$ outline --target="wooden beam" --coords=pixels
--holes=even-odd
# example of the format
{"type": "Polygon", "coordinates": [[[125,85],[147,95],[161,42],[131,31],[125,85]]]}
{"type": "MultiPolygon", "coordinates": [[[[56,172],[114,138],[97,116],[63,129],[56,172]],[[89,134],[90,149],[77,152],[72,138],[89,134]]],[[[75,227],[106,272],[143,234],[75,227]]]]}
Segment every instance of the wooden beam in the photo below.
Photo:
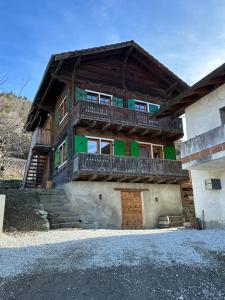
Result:
{"type": "Polygon", "coordinates": [[[135,133],[136,129],[136,127],[134,127],[131,129],[130,130],[128,133],[128,135],[135,133]]]}
{"type": "Polygon", "coordinates": [[[91,121],[90,128],[94,128],[96,125],[96,121],[93,121],[92,123],[91,121]]]}
{"type": "Polygon", "coordinates": [[[126,83],[126,78],[127,62],[129,57],[134,47],[132,46],[130,47],[129,47],[125,53],[122,63],[122,68],[121,66],[122,74],[122,87],[125,91],[127,90],[126,83]]]}
{"type": "Polygon", "coordinates": [[[137,182],[141,180],[141,177],[139,176],[137,177],[136,177],[130,180],[131,183],[133,183],[137,182]]]}
{"type": "Polygon", "coordinates": [[[109,128],[111,124],[110,122],[109,122],[105,124],[101,129],[102,132],[109,128]]]}
{"type": "Polygon", "coordinates": [[[120,126],[116,128],[118,129],[116,129],[118,133],[119,132],[126,126],[123,124],[122,125],[118,125],[120,126]]]}
{"type": "Polygon", "coordinates": [[[88,181],[92,181],[96,179],[97,177],[97,175],[93,175],[89,177],[88,176],[88,181]]]}
{"type": "Polygon", "coordinates": [[[140,132],[140,136],[143,136],[147,134],[152,130],[148,129],[145,129],[141,134],[140,132]]]}
{"type": "Polygon", "coordinates": [[[117,179],[117,182],[122,182],[127,180],[127,179],[126,175],[125,177],[121,177],[117,179]]]}
{"type": "Polygon", "coordinates": [[[114,176],[110,175],[108,176],[104,179],[101,181],[105,182],[109,181],[113,179],[113,177],[114,176]]]}

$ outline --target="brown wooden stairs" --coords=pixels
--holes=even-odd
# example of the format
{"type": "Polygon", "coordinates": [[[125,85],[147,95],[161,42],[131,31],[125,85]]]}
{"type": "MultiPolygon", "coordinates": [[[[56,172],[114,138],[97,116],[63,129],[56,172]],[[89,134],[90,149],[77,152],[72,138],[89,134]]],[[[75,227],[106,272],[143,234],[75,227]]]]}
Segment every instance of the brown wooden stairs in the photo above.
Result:
{"type": "Polygon", "coordinates": [[[34,149],[31,149],[28,157],[27,164],[25,170],[22,188],[36,188],[41,187],[46,170],[48,167],[48,152],[44,152],[38,151],[34,149]]]}

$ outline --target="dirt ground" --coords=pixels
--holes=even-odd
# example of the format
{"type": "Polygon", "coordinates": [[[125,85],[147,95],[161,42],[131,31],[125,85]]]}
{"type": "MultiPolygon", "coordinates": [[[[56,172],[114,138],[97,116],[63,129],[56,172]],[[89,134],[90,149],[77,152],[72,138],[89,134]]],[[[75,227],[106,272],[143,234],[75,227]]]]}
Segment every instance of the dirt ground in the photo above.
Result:
{"type": "Polygon", "coordinates": [[[104,230],[61,230],[46,232],[35,232],[23,234],[5,234],[0,237],[0,299],[19,299],[23,300],[30,299],[34,300],[39,299],[130,299],[225,299],[225,230],[206,230],[202,231],[178,229],[179,230],[142,230],[138,231],[104,230]]]}

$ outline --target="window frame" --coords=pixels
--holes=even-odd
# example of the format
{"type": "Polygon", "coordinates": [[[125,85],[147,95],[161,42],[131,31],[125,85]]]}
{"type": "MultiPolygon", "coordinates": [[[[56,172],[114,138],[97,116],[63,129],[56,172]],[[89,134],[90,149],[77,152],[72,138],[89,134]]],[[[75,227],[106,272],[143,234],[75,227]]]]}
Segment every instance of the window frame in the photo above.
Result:
{"type": "MultiPolygon", "coordinates": [[[[137,101],[139,103],[146,104],[147,106],[147,111],[145,112],[150,113],[150,105],[154,105],[158,106],[159,110],[160,109],[160,105],[156,103],[149,102],[141,100],[135,99],[134,98],[135,102],[135,105],[137,101]]],[[[137,111],[142,112],[142,111],[134,109],[137,111]]]]}
{"type": "Polygon", "coordinates": [[[63,108],[65,104],[64,114],[61,120],[61,114],[60,117],[60,121],[58,126],[62,123],[67,116],[68,115],[68,111],[66,109],[66,94],[63,98],[63,99],[60,103],[58,107],[59,114],[60,112],[60,108],[63,104],[63,108]]]}
{"type": "Polygon", "coordinates": [[[62,147],[63,153],[63,157],[65,157],[65,155],[64,150],[65,152],[64,148],[65,150],[64,145],[66,144],[66,140],[64,140],[57,148],[59,152],[60,166],[59,164],[58,169],[65,165],[67,163],[67,159],[65,160],[61,163],[61,159],[60,150],[62,147]]]}
{"type": "Polygon", "coordinates": [[[151,155],[150,159],[155,159],[157,158],[153,158],[153,146],[156,146],[161,148],[162,150],[162,160],[164,159],[163,146],[163,145],[151,143],[141,142],[137,141],[139,145],[146,145],[150,146],[151,155]]]}
{"type": "MultiPolygon", "coordinates": [[[[105,138],[101,138],[92,136],[84,136],[88,139],[86,140],[96,140],[98,141],[97,150],[100,152],[96,154],[109,155],[115,156],[114,155],[114,149],[113,145],[114,139],[105,138]],[[111,142],[111,154],[102,154],[101,151],[101,141],[107,141],[111,142]]],[[[91,153],[89,152],[88,152],[86,153],[91,153]]]]}
{"type": "Polygon", "coordinates": [[[97,102],[92,101],[88,100],[86,101],[89,101],[93,103],[96,103],[109,106],[112,106],[112,103],[113,95],[104,93],[98,92],[91,90],[85,89],[86,92],[91,94],[95,94],[99,97],[97,97],[97,102]],[[101,96],[105,96],[110,98],[110,104],[102,104],[100,101],[101,96]]]}

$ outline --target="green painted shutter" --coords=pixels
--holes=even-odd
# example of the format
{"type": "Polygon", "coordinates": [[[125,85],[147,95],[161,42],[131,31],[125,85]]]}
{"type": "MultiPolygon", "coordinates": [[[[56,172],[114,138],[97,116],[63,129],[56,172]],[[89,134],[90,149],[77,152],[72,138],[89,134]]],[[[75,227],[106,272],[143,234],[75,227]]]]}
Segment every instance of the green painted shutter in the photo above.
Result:
{"type": "Polygon", "coordinates": [[[87,92],[84,90],[80,88],[76,87],[75,90],[75,102],[77,102],[83,100],[87,100],[87,92]]]}
{"type": "Polygon", "coordinates": [[[69,97],[70,96],[66,95],[66,110],[68,113],[69,103],[69,97]]]}
{"type": "Polygon", "coordinates": [[[130,155],[132,156],[139,157],[139,146],[138,142],[135,141],[131,141],[133,142],[130,142],[130,155]]]}
{"type": "Polygon", "coordinates": [[[67,161],[68,155],[68,137],[66,137],[65,142],[65,157],[67,161]]]}
{"type": "Polygon", "coordinates": [[[115,140],[114,143],[114,155],[120,156],[124,156],[125,154],[125,146],[124,142],[119,140],[115,140]]]}
{"type": "Polygon", "coordinates": [[[149,104],[149,112],[151,113],[155,113],[159,110],[159,106],[154,104],[149,104]]]}
{"type": "Polygon", "coordinates": [[[173,146],[163,146],[163,149],[164,159],[171,160],[176,160],[176,154],[175,147],[173,146]]]}
{"type": "Polygon", "coordinates": [[[87,152],[87,138],[84,136],[75,135],[74,138],[74,155],[75,155],[81,152],[87,152]]]}
{"type": "Polygon", "coordinates": [[[113,106],[122,107],[123,107],[123,100],[124,99],[113,96],[112,100],[113,106]]]}
{"type": "Polygon", "coordinates": [[[59,149],[57,149],[59,148],[55,149],[54,158],[54,163],[56,169],[58,167],[60,162],[59,157],[59,149]]]}
{"type": "Polygon", "coordinates": [[[56,125],[58,126],[60,122],[60,113],[58,110],[56,113],[56,125]]]}
{"type": "Polygon", "coordinates": [[[128,99],[128,109],[135,109],[135,99],[128,99]]]}

